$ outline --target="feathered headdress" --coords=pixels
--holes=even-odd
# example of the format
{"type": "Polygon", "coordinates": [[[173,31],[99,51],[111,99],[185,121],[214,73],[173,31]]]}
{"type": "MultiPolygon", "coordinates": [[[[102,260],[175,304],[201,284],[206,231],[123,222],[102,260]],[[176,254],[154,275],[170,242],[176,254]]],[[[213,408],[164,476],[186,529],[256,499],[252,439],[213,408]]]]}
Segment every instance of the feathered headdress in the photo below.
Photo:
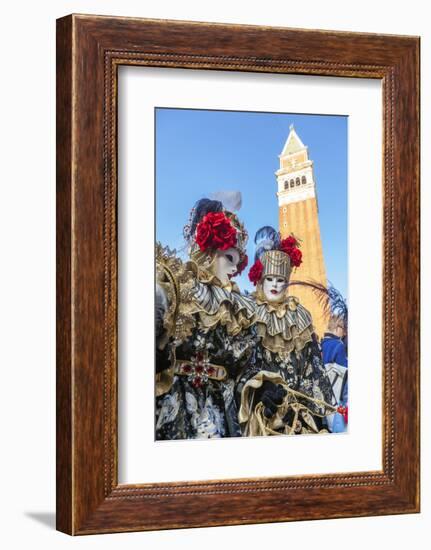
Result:
{"type": "Polygon", "coordinates": [[[237,275],[246,267],[248,260],[246,253],[246,246],[248,238],[248,233],[232,209],[241,207],[241,194],[237,192],[219,192],[214,195],[225,201],[206,198],[200,199],[191,210],[189,221],[183,231],[184,237],[190,248],[190,256],[199,264],[209,263],[217,250],[226,250],[230,248],[236,248],[240,255],[240,262],[238,267],[237,275]],[[224,203],[231,205],[232,210],[228,210],[224,203]]]}
{"type": "Polygon", "coordinates": [[[298,267],[302,261],[302,254],[299,248],[300,245],[298,239],[292,235],[285,239],[281,239],[280,233],[270,226],[264,226],[257,231],[254,242],[256,246],[255,261],[249,272],[249,279],[255,285],[262,280],[264,276],[271,275],[285,278],[288,282],[293,267],[298,267]]]}

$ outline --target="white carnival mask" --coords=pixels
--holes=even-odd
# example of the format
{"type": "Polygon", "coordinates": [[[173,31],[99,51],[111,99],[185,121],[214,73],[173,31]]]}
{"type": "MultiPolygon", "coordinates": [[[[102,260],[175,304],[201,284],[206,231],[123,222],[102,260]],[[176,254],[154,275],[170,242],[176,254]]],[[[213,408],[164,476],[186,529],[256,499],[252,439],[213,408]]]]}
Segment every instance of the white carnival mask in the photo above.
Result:
{"type": "Polygon", "coordinates": [[[282,296],[287,286],[287,282],[285,278],[277,276],[268,275],[264,277],[263,284],[263,292],[267,300],[270,302],[279,300],[282,296]]]}
{"type": "Polygon", "coordinates": [[[214,261],[213,266],[213,273],[215,274],[222,284],[227,284],[230,280],[230,276],[233,276],[237,271],[237,267],[240,261],[240,254],[236,248],[230,248],[226,250],[217,250],[214,261]]]}

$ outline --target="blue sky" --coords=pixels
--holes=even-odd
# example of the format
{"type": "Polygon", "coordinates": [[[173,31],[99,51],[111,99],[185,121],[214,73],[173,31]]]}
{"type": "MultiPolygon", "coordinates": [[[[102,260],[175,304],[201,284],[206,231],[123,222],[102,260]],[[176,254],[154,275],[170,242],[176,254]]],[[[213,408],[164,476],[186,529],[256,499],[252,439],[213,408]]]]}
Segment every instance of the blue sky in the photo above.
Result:
{"type": "MultiPolygon", "coordinates": [[[[250,237],[247,251],[251,261],[254,256],[254,234],[263,224],[278,227],[277,185],[274,173],[279,167],[279,157],[289,132],[289,125],[293,123],[297,133],[308,149],[310,158],[314,164],[323,248],[328,279],[347,297],[347,116],[309,115],[282,113],[272,113],[156,108],[156,239],[176,250],[183,248],[182,229],[188,219],[191,207],[199,199],[219,190],[239,190],[242,194],[242,207],[238,214],[244,222],[250,237]]],[[[241,289],[252,289],[245,271],[242,276],[236,279],[241,289]]]]}

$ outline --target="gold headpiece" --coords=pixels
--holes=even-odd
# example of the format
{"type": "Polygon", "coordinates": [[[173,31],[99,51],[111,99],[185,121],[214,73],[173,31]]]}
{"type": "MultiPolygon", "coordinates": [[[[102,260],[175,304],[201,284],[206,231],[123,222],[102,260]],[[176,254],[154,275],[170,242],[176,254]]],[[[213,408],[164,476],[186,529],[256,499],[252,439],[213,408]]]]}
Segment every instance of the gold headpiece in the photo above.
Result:
{"type": "Polygon", "coordinates": [[[239,251],[241,255],[246,254],[246,250],[248,239],[248,233],[245,228],[243,223],[239,219],[236,214],[225,210],[225,214],[230,220],[232,225],[236,231],[236,238],[237,240],[236,247],[239,251]]]}
{"type": "Polygon", "coordinates": [[[261,257],[261,261],[263,266],[263,270],[262,277],[267,276],[284,277],[287,281],[289,280],[292,268],[291,265],[291,261],[289,255],[279,250],[270,250],[263,253],[261,257]]]}
{"type": "MultiPolygon", "coordinates": [[[[248,234],[243,224],[239,219],[236,214],[233,213],[224,209],[222,212],[232,227],[235,231],[235,243],[234,247],[239,251],[242,260],[246,254],[246,247],[248,239],[248,234]]],[[[202,250],[196,239],[196,234],[192,236],[189,251],[191,259],[203,267],[209,268],[215,257],[217,249],[210,246],[205,250],[202,250]]]]}

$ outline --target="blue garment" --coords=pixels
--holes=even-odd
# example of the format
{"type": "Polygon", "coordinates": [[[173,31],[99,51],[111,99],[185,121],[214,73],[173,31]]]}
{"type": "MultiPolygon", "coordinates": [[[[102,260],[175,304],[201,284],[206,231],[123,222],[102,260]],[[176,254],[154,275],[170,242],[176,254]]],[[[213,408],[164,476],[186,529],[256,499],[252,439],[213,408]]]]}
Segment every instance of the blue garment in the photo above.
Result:
{"type": "Polygon", "coordinates": [[[345,345],[342,340],[338,337],[330,333],[325,333],[324,337],[321,342],[323,361],[324,364],[331,363],[335,363],[348,368],[348,364],[345,345]]]}
{"type": "MultiPolygon", "coordinates": [[[[322,354],[323,362],[325,365],[329,363],[336,363],[347,368],[348,366],[348,362],[346,352],[346,347],[343,341],[338,337],[330,333],[325,333],[324,337],[321,342],[322,354]]],[[[347,425],[343,417],[339,412],[334,414],[331,433],[336,433],[345,432],[347,428],[347,425]]],[[[342,406],[347,406],[348,402],[348,387],[347,376],[342,391],[341,398],[338,404],[342,406]]]]}

